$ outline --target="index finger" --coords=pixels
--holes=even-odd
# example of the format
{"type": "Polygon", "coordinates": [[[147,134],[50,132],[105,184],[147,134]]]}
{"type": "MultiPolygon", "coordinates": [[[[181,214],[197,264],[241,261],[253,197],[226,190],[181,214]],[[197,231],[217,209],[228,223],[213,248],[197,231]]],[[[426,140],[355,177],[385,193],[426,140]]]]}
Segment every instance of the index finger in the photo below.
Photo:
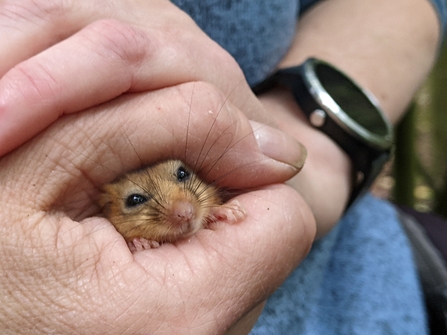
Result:
{"type": "MultiPolygon", "coordinates": [[[[61,6],[60,10],[68,17],[66,21],[55,20],[53,15],[48,18],[52,24],[44,25],[42,30],[31,30],[32,25],[27,25],[14,35],[18,41],[16,46],[8,39],[12,47],[3,49],[11,56],[23,49],[24,44],[34,45],[34,40],[49,42],[45,37],[49,35],[53,46],[45,50],[38,50],[46,47],[43,43],[34,50],[35,55],[14,66],[0,79],[0,155],[8,152],[36,134],[64,114],[76,112],[112,99],[128,91],[136,92],[156,89],[191,81],[201,80],[211,83],[220,88],[229,100],[253,119],[271,123],[262,106],[251,91],[240,69],[232,57],[204,34],[187,16],[173,5],[168,9],[174,11],[176,15],[183,17],[183,24],[175,29],[165,29],[158,23],[153,25],[149,23],[129,24],[124,14],[123,21],[105,19],[111,13],[97,11],[92,15],[86,11],[85,7],[74,4],[71,13],[61,6]],[[60,38],[79,30],[79,32],[59,42],[51,39],[60,38]]],[[[10,9],[3,4],[0,10],[10,9]]]]}

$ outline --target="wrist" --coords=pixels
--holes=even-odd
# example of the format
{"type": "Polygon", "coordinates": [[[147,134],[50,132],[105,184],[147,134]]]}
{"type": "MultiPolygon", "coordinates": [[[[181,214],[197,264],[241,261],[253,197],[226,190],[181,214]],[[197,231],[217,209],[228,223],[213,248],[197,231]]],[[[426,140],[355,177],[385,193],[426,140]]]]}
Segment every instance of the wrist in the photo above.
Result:
{"type": "Polygon", "coordinates": [[[302,171],[289,182],[304,198],[311,208],[317,223],[317,237],[320,237],[330,231],[342,215],[348,202],[352,186],[351,161],[344,151],[327,135],[311,126],[288,90],[279,88],[275,88],[263,94],[259,98],[267,110],[271,112],[280,128],[304,144],[308,152],[306,163],[302,171]]]}

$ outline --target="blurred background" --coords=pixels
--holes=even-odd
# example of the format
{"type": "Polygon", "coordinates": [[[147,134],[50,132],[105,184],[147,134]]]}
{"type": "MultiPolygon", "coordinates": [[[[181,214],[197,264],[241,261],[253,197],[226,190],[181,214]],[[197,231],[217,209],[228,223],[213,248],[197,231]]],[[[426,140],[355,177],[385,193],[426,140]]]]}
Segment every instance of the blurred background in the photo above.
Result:
{"type": "Polygon", "coordinates": [[[395,140],[396,144],[392,161],[387,165],[373,187],[373,193],[377,196],[391,200],[398,204],[405,205],[422,212],[434,212],[447,219],[447,43],[441,53],[440,57],[431,74],[419,91],[410,107],[408,113],[396,129],[395,140]]]}

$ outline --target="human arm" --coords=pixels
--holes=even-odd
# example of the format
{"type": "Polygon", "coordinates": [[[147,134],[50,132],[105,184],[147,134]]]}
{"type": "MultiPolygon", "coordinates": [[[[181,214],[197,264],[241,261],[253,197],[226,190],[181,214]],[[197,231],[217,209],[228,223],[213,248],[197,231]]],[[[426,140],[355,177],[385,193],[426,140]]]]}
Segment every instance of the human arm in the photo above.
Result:
{"type": "MultiPolygon", "coordinates": [[[[330,62],[351,76],[354,80],[377,96],[385,113],[394,124],[398,121],[415,92],[429,71],[436,57],[440,31],[438,20],[430,2],[424,0],[402,1],[364,1],[336,0],[320,2],[301,18],[293,46],[280,67],[297,65],[310,56],[318,57],[330,62]]],[[[259,97],[265,104],[267,109],[276,113],[277,121],[282,129],[294,136],[304,143],[309,152],[305,170],[291,182],[305,198],[313,209],[318,224],[318,236],[322,236],[330,230],[338,220],[344,209],[349,196],[351,175],[349,159],[329,138],[309,125],[288,92],[281,90],[274,90],[259,97]]]]}
{"type": "MultiPolygon", "coordinates": [[[[440,25],[429,1],[368,1],[333,0],[323,1],[301,17],[297,29],[295,41],[280,67],[296,66],[309,57],[317,57],[330,62],[347,73],[359,83],[378,97],[384,111],[394,124],[399,120],[411,98],[430,70],[436,56],[440,33],[440,25]]],[[[317,238],[323,236],[331,230],[342,214],[350,194],[351,168],[349,158],[333,141],[321,132],[311,127],[289,92],[278,88],[258,96],[265,106],[275,117],[280,128],[300,140],[309,151],[304,170],[290,182],[306,200],[311,207],[317,222],[317,238]]],[[[254,324],[259,315],[254,312],[238,324],[242,328],[254,324]]]]}

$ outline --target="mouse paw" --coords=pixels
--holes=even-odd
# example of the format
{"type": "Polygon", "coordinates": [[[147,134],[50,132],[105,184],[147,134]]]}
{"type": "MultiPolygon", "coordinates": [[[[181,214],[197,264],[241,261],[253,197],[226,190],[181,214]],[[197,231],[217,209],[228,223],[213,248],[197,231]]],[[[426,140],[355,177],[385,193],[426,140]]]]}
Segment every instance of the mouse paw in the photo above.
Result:
{"type": "Polygon", "coordinates": [[[213,209],[211,216],[213,221],[224,221],[230,223],[237,223],[243,220],[246,216],[246,212],[237,200],[233,200],[229,202],[213,209]]]}
{"type": "Polygon", "coordinates": [[[129,249],[130,249],[132,253],[139,251],[141,251],[159,247],[160,245],[157,241],[149,240],[142,238],[134,238],[132,241],[128,242],[129,249]]]}

